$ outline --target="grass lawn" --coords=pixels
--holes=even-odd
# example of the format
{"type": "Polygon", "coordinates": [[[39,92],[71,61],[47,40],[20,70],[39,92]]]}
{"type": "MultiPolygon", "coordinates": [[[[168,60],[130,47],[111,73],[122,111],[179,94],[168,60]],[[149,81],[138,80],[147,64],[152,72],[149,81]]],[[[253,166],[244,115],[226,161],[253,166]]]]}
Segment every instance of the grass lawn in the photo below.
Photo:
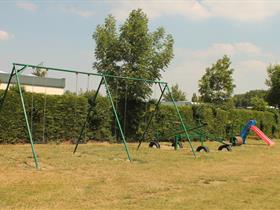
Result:
{"type": "Polygon", "coordinates": [[[80,145],[76,154],[71,154],[75,145],[36,145],[36,150],[38,154],[42,170],[37,171],[34,167],[30,145],[0,145],[0,209],[196,209],[235,209],[280,209],[280,144],[276,142],[275,147],[268,147],[261,141],[249,140],[247,145],[243,145],[239,147],[234,147],[232,152],[221,152],[217,151],[218,144],[214,142],[207,143],[211,150],[209,154],[203,153],[199,154],[198,158],[194,159],[186,142],[183,150],[175,151],[170,147],[166,146],[159,150],[148,148],[147,144],[143,144],[140,151],[136,151],[136,144],[129,144],[133,160],[130,164],[127,160],[123,146],[119,144],[95,143],[84,145],[80,145]]]}

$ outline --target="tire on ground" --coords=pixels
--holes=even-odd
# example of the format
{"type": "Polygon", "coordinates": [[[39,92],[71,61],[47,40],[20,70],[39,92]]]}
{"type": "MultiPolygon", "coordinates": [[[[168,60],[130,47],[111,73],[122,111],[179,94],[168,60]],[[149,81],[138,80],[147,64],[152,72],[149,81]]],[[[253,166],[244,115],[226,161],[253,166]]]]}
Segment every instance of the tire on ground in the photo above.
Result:
{"type": "Polygon", "coordinates": [[[206,146],[201,146],[203,145],[199,146],[198,146],[196,150],[198,152],[199,152],[203,151],[208,153],[210,151],[208,147],[206,146]]]}
{"type": "Polygon", "coordinates": [[[160,149],[160,145],[158,141],[151,141],[149,144],[150,149],[151,148],[155,148],[160,149]]]}
{"type": "Polygon", "coordinates": [[[231,145],[225,144],[221,145],[218,147],[219,152],[220,151],[224,150],[231,151],[232,151],[231,145]]]}

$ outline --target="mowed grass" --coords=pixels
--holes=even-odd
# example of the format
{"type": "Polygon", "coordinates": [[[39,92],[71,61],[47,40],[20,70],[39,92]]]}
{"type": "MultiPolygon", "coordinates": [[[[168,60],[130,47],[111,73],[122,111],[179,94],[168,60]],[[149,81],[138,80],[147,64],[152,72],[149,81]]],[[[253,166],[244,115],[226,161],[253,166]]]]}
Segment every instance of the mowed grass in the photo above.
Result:
{"type": "Polygon", "coordinates": [[[71,154],[75,145],[36,145],[36,150],[39,156],[41,170],[36,170],[32,159],[30,145],[0,145],[0,209],[208,209],[253,209],[280,209],[280,142],[273,147],[268,147],[261,141],[249,140],[247,145],[243,145],[239,147],[234,147],[232,152],[217,152],[218,143],[212,142],[207,143],[211,150],[209,154],[201,153],[195,160],[186,142],[183,150],[174,151],[171,147],[166,146],[159,150],[155,149],[149,149],[147,144],[143,144],[140,150],[136,152],[136,144],[129,144],[132,156],[133,162],[128,161],[122,144],[93,143],[79,146],[78,151],[75,155],[71,154]]]}

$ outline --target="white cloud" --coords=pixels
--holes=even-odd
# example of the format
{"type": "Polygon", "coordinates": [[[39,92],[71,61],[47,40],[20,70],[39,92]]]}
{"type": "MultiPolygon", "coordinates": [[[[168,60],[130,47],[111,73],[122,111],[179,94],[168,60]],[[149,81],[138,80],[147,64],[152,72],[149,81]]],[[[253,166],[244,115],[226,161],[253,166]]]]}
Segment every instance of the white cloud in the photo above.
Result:
{"type": "Polygon", "coordinates": [[[25,10],[32,11],[32,12],[37,11],[38,8],[37,5],[31,2],[23,1],[19,1],[21,2],[17,2],[16,6],[17,4],[17,8],[18,7],[25,10]]]}
{"type": "Polygon", "coordinates": [[[12,35],[5,31],[1,31],[0,29],[0,41],[3,41],[8,40],[14,37],[12,36],[14,35],[12,35]]]}
{"type": "Polygon", "coordinates": [[[164,74],[164,77],[170,84],[177,83],[190,97],[193,92],[198,92],[198,82],[204,73],[206,68],[209,67],[225,54],[226,54],[231,58],[232,66],[235,70],[233,74],[236,86],[235,93],[241,93],[253,89],[263,89],[267,88],[264,83],[265,79],[267,76],[266,69],[269,63],[274,61],[275,57],[272,53],[268,53],[258,46],[249,42],[241,42],[239,43],[215,43],[207,48],[194,51],[182,49],[175,49],[175,61],[164,74]]]}
{"type": "Polygon", "coordinates": [[[211,15],[198,1],[194,0],[176,0],[172,1],[170,0],[162,1],[158,1],[150,0],[152,1],[138,0],[134,0],[130,1],[112,2],[112,8],[111,13],[119,19],[122,20],[126,19],[130,11],[134,9],[140,8],[144,10],[147,14],[149,18],[155,18],[159,17],[163,15],[180,15],[185,16],[196,19],[207,18],[211,15]]]}
{"type": "Polygon", "coordinates": [[[244,60],[238,61],[235,63],[233,63],[233,67],[235,70],[234,75],[234,79],[237,86],[235,93],[243,93],[249,90],[256,89],[267,89],[267,86],[265,85],[265,81],[267,77],[267,71],[266,71],[268,64],[269,66],[270,61],[264,61],[256,59],[247,59],[249,60],[244,60]]]}
{"type": "Polygon", "coordinates": [[[90,11],[84,10],[74,6],[61,6],[61,9],[65,12],[71,13],[85,18],[92,16],[94,13],[90,11]]]}
{"type": "Polygon", "coordinates": [[[265,71],[268,65],[268,63],[258,60],[254,59],[249,59],[251,60],[247,60],[241,61],[239,62],[237,67],[242,70],[244,70],[242,71],[248,70],[252,73],[255,73],[257,71],[265,71]]]}
{"type": "Polygon", "coordinates": [[[197,57],[211,57],[216,56],[214,57],[225,55],[225,54],[230,55],[242,54],[251,55],[258,55],[263,54],[262,50],[257,46],[251,43],[247,42],[242,42],[238,43],[216,43],[209,47],[210,48],[195,51],[191,53],[192,56],[197,57]]]}
{"type": "Polygon", "coordinates": [[[240,0],[230,1],[221,1],[215,0],[217,1],[209,0],[203,0],[201,2],[204,7],[208,8],[208,9],[212,15],[218,17],[222,17],[230,19],[242,21],[249,22],[261,21],[265,19],[280,13],[280,2],[278,1],[260,0],[250,0],[244,1],[240,0]]]}
{"type": "Polygon", "coordinates": [[[216,17],[230,19],[245,22],[255,22],[265,20],[265,19],[275,15],[280,14],[280,1],[271,1],[261,0],[255,1],[251,0],[245,1],[238,0],[234,1],[202,0],[173,0],[160,1],[152,0],[148,1],[142,0],[132,0],[130,1],[112,2],[112,8],[111,13],[119,19],[124,20],[132,9],[140,8],[144,10],[145,13],[147,13],[148,17],[153,19],[165,15],[179,15],[187,18],[194,19],[204,19],[216,17]]]}

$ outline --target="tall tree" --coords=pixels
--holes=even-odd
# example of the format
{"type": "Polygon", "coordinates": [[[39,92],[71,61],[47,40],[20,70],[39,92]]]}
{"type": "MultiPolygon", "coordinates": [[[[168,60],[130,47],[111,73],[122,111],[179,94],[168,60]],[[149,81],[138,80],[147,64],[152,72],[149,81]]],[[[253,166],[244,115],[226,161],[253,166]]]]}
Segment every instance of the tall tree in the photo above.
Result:
{"type": "Polygon", "coordinates": [[[186,100],[186,96],[184,92],[181,90],[179,88],[178,84],[174,84],[176,85],[172,85],[171,88],[171,94],[169,93],[165,93],[163,97],[164,100],[166,101],[170,101],[172,100],[171,95],[172,94],[174,100],[177,101],[184,101],[186,100]]]}
{"type": "Polygon", "coordinates": [[[225,55],[222,59],[220,59],[214,64],[212,64],[212,67],[207,68],[205,73],[199,81],[199,91],[201,96],[201,100],[204,102],[219,104],[224,102],[230,98],[233,92],[233,90],[235,86],[233,83],[233,78],[232,76],[234,69],[230,68],[231,62],[229,57],[225,55]]]}
{"type": "MultiPolygon", "coordinates": [[[[160,79],[161,77],[161,72],[165,70],[168,66],[173,57],[173,39],[171,35],[165,33],[165,29],[161,27],[150,33],[148,26],[148,19],[145,13],[140,9],[131,12],[125,22],[117,29],[115,18],[111,14],[105,19],[105,23],[97,26],[96,31],[92,34],[96,44],[95,53],[96,60],[92,67],[101,73],[120,76],[139,77],[151,80],[160,79]]],[[[150,96],[152,92],[151,85],[150,83],[138,81],[137,82],[124,80],[108,79],[108,82],[111,90],[118,105],[118,109],[123,122],[127,116],[129,122],[125,124],[129,126],[135,126],[132,130],[136,129],[139,110],[135,110],[140,107],[135,105],[142,102],[150,96]],[[126,114],[126,109],[129,112],[126,114]]]]}
{"type": "Polygon", "coordinates": [[[280,103],[280,65],[278,64],[274,65],[271,65],[267,68],[268,78],[266,81],[266,84],[269,88],[268,93],[268,97],[267,97],[269,104],[278,107],[280,103]]]}

